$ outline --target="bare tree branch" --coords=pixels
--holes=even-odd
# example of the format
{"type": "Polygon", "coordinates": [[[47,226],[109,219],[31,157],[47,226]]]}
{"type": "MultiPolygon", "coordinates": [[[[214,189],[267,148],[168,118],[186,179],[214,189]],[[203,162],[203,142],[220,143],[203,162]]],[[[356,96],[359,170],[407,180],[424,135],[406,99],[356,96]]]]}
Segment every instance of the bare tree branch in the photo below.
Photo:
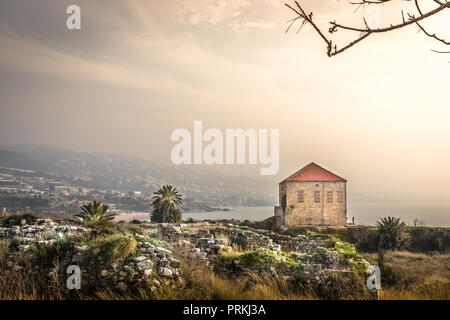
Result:
{"type": "MultiPolygon", "coordinates": [[[[438,41],[446,45],[450,45],[450,42],[445,40],[445,39],[439,37],[435,34],[434,33],[432,34],[427,31],[419,22],[416,22],[417,26],[429,37],[433,38],[438,41]]],[[[423,14],[419,4],[419,1],[417,0],[413,0],[415,1],[415,5],[420,15],[423,16],[423,14]]],[[[442,3],[441,5],[443,5],[442,3]]]]}
{"type": "MultiPolygon", "coordinates": [[[[363,17],[364,27],[353,27],[338,23],[334,21],[329,22],[330,26],[328,30],[328,34],[333,34],[340,29],[353,32],[358,32],[360,36],[339,48],[334,43],[332,39],[327,37],[325,33],[316,23],[313,19],[313,12],[306,13],[305,9],[298,1],[294,1],[296,6],[294,7],[286,3],[285,5],[298,16],[290,21],[290,24],[286,31],[287,33],[295,22],[300,21],[301,25],[298,31],[300,31],[305,24],[311,25],[316,32],[323,40],[327,46],[327,55],[330,57],[341,53],[370,36],[371,34],[388,32],[403,28],[411,25],[416,24],[425,35],[432,38],[445,45],[450,45],[450,42],[439,36],[426,30],[426,28],[420,23],[446,9],[450,9],[450,4],[449,0],[430,0],[439,6],[425,13],[421,9],[418,2],[420,0],[414,0],[416,8],[419,13],[417,17],[413,14],[408,13],[406,18],[402,9],[401,13],[402,21],[403,22],[385,27],[371,28],[368,24],[365,18],[363,17]]],[[[359,7],[367,5],[378,5],[393,1],[394,0],[360,0],[362,1],[350,3],[359,7]]],[[[432,51],[438,52],[436,49],[432,51]]]]}
{"type": "Polygon", "coordinates": [[[414,15],[409,15],[409,19],[403,23],[398,24],[383,28],[368,29],[366,25],[366,29],[354,27],[345,26],[341,24],[334,22],[330,22],[330,24],[339,28],[351,31],[364,32],[370,31],[373,33],[380,33],[387,32],[402,28],[412,24],[416,23],[429,17],[436,14],[445,9],[450,8],[450,2],[441,5],[437,8],[425,14],[423,14],[416,18],[414,15]]]}

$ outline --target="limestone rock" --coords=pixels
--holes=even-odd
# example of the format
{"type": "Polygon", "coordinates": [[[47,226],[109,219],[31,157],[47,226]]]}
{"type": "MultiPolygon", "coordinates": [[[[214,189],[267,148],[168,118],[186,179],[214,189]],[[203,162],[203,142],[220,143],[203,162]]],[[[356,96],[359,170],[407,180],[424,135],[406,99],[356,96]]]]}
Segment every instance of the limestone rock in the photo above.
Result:
{"type": "Polygon", "coordinates": [[[171,265],[173,268],[180,268],[181,266],[181,262],[179,260],[173,259],[172,258],[171,265]]]}
{"type": "Polygon", "coordinates": [[[142,262],[143,261],[147,259],[145,256],[137,256],[139,257],[132,258],[132,261],[136,263],[142,262]]]}
{"type": "Polygon", "coordinates": [[[173,275],[173,271],[171,269],[163,267],[162,267],[158,269],[158,275],[165,277],[172,277],[173,275]]]}
{"type": "Polygon", "coordinates": [[[109,271],[105,269],[103,269],[102,271],[101,269],[100,275],[101,277],[105,277],[109,276],[109,271]]]}
{"type": "Polygon", "coordinates": [[[153,267],[153,262],[149,259],[141,261],[136,264],[136,268],[138,271],[151,270],[153,267]]]}
{"type": "Polygon", "coordinates": [[[122,291],[126,291],[128,287],[127,286],[124,282],[119,282],[116,286],[115,288],[122,291]]]}

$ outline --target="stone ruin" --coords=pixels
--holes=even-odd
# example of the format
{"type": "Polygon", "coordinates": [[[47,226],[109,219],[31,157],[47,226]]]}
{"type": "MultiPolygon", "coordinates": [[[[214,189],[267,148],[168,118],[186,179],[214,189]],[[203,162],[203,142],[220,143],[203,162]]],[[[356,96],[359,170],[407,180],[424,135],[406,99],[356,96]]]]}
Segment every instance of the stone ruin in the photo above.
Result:
{"type": "MultiPolygon", "coordinates": [[[[323,237],[314,237],[302,235],[290,236],[260,229],[252,229],[232,224],[211,224],[207,222],[186,224],[149,224],[142,227],[148,231],[157,230],[155,239],[136,233],[137,250],[131,257],[110,263],[103,261],[99,252],[94,252],[87,246],[77,246],[73,252],[68,252],[61,266],[75,264],[81,267],[84,287],[111,287],[122,290],[141,285],[149,285],[153,291],[162,282],[175,284],[182,281],[182,263],[176,256],[199,261],[214,270],[220,260],[220,256],[230,254],[239,246],[244,251],[271,255],[277,262],[267,265],[255,265],[252,272],[268,273],[289,280],[304,279],[308,281],[319,282],[326,280],[331,273],[354,272],[353,266],[367,266],[365,259],[355,260],[350,259],[337,249],[327,247],[327,239],[323,237]]],[[[0,228],[0,238],[9,238],[18,240],[21,244],[17,246],[18,252],[28,251],[33,245],[54,245],[61,239],[71,234],[90,232],[89,228],[79,225],[61,224],[48,219],[38,219],[35,223],[13,222],[7,227],[0,228]]],[[[235,276],[249,271],[240,262],[238,257],[232,261],[231,276],[235,276]]],[[[15,252],[6,265],[8,271],[23,272],[25,267],[14,261],[15,252]]],[[[64,274],[66,270],[39,270],[37,265],[35,272],[45,272],[50,279],[57,274],[64,274]]]]}
{"type": "MultiPolygon", "coordinates": [[[[300,277],[312,281],[320,282],[328,278],[331,273],[338,273],[353,272],[352,265],[360,265],[367,266],[368,262],[363,259],[356,261],[345,257],[342,253],[335,249],[326,247],[327,238],[319,237],[311,237],[303,235],[291,236],[278,234],[267,230],[250,230],[232,224],[222,225],[200,224],[159,224],[158,229],[158,238],[169,243],[182,252],[189,252],[184,255],[191,259],[200,259],[205,260],[207,264],[213,263],[218,254],[231,252],[233,248],[227,242],[239,244],[243,250],[263,253],[268,252],[273,253],[281,262],[285,260],[287,251],[291,258],[300,268],[296,268],[282,263],[255,271],[269,272],[273,275],[281,276],[288,280],[296,279],[300,277]],[[197,232],[181,231],[187,228],[198,228],[197,232]]],[[[238,260],[233,263],[239,264],[238,260]]]]}

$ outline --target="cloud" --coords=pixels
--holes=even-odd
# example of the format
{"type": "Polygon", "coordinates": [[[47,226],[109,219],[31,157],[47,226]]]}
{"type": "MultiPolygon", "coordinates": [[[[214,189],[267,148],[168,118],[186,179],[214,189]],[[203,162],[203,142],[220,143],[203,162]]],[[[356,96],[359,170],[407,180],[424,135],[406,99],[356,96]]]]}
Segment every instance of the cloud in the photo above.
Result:
{"type": "Polygon", "coordinates": [[[242,23],[242,27],[246,28],[257,29],[270,29],[278,27],[278,24],[274,23],[266,22],[244,22],[246,23],[242,23]]]}
{"type": "MultiPolygon", "coordinates": [[[[283,23],[291,17],[289,10],[281,6],[283,1],[210,0],[190,1],[158,1],[135,0],[82,1],[83,29],[78,33],[71,33],[64,29],[64,10],[52,8],[52,1],[26,6],[29,2],[18,0],[1,6],[0,41],[0,94],[2,98],[0,129],[1,142],[31,142],[46,141],[70,147],[94,149],[100,144],[110,151],[136,152],[153,158],[169,155],[161,147],[169,144],[170,129],[191,126],[193,120],[202,119],[206,126],[221,128],[282,128],[282,175],[294,169],[302,162],[315,160],[327,166],[347,169],[353,186],[401,196],[392,185],[408,177],[408,173],[390,171],[389,166],[402,167],[402,162],[407,160],[409,170],[414,160],[417,168],[426,168],[428,181],[438,181],[448,167],[450,153],[446,151],[450,134],[447,124],[450,74],[446,67],[448,58],[430,52],[427,38],[408,30],[372,38],[343,55],[330,59],[324,54],[325,44],[310,27],[298,34],[291,32],[283,35],[283,23]],[[110,133],[96,132],[95,122],[89,126],[82,121],[90,114],[107,121],[110,133]],[[54,123],[57,130],[43,132],[54,123]],[[392,177],[388,184],[384,180],[388,171],[392,177]],[[420,79],[433,79],[431,86],[420,79]],[[61,121],[68,113],[70,122],[61,121]],[[385,161],[386,169],[379,162],[385,161]],[[42,8],[36,12],[34,6],[42,8]]],[[[308,8],[317,12],[317,21],[326,28],[330,19],[341,12],[324,6],[340,2],[309,0],[308,8]]],[[[439,196],[441,188],[431,188],[439,196]]]]}
{"type": "Polygon", "coordinates": [[[251,2],[247,0],[233,0],[229,1],[211,0],[204,0],[196,1],[194,6],[192,1],[186,0],[188,1],[182,1],[177,5],[178,9],[177,15],[181,22],[193,25],[211,25],[216,26],[222,23],[226,23],[235,18],[241,16],[243,10],[251,5],[251,2]]]}
{"type": "Polygon", "coordinates": [[[243,0],[232,0],[228,1],[214,0],[204,0],[196,1],[194,5],[192,1],[181,1],[176,7],[177,15],[179,22],[190,25],[199,26],[212,26],[216,27],[223,26],[230,27],[235,30],[240,29],[261,28],[265,29],[277,27],[275,23],[260,21],[251,21],[247,16],[253,11],[257,11],[264,7],[280,7],[280,2],[275,0],[261,0],[257,1],[243,0]]]}

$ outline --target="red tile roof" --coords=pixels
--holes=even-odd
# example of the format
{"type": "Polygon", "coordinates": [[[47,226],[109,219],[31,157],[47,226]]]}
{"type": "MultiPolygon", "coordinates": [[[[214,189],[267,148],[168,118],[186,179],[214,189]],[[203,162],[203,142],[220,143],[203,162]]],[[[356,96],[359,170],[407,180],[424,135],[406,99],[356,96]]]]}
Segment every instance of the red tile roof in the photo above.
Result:
{"type": "Polygon", "coordinates": [[[284,180],[283,182],[288,181],[339,181],[346,182],[346,180],[323,168],[316,164],[312,162],[305,166],[284,180]]]}

